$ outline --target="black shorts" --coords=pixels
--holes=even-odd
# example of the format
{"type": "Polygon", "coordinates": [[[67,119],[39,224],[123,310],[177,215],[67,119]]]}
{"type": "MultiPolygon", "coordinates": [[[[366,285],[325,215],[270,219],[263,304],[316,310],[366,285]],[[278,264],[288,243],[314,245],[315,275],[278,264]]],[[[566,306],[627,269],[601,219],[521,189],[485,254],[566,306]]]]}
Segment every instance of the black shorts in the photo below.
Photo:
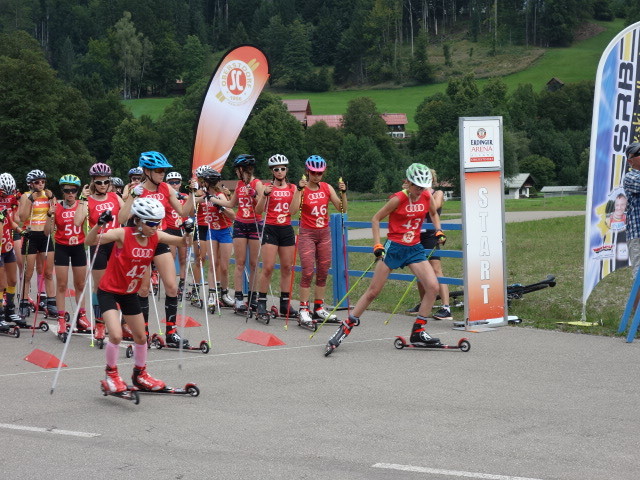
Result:
{"type": "Polygon", "coordinates": [[[167,253],[170,253],[170,249],[168,244],[162,243],[158,243],[154,253],[154,257],[157,256],[167,253]]]}
{"type": "Polygon", "coordinates": [[[209,228],[208,225],[198,225],[196,230],[195,233],[194,241],[207,241],[208,239],[208,232],[209,228]]]}
{"type": "MultiPolygon", "coordinates": [[[[421,232],[420,237],[420,241],[426,251],[427,257],[435,247],[435,250],[440,250],[440,246],[436,237],[435,236],[435,230],[429,230],[425,232],[421,232]]],[[[429,260],[440,260],[440,256],[436,255],[434,250],[434,252],[429,258],[429,260]]]]}
{"type": "Polygon", "coordinates": [[[292,225],[272,225],[266,224],[264,230],[262,244],[270,244],[283,247],[294,246],[295,244],[295,234],[292,225]]]}
{"type": "MultiPolygon", "coordinates": [[[[111,243],[105,244],[100,245],[97,254],[97,256],[93,265],[93,270],[105,270],[113,248],[114,244],[112,241],[111,243]]],[[[93,258],[96,254],[96,246],[90,246],[90,257],[93,262],[93,258]]]]}
{"type": "Polygon", "coordinates": [[[21,239],[22,237],[15,229],[13,232],[13,240],[14,242],[21,239]]]}
{"type": "Polygon", "coordinates": [[[53,252],[53,243],[50,236],[46,236],[43,231],[31,231],[29,238],[25,241],[23,241],[22,250],[22,255],[29,255],[39,253],[49,252],[53,252]]]}
{"type": "Polygon", "coordinates": [[[137,293],[123,294],[119,294],[105,291],[98,288],[97,292],[98,302],[102,313],[113,309],[118,310],[118,304],[123,315],[134,315],[141,314],[142,310],[140,305],[139,298],[137,293]]]}
{"type": "Polygon", "coordinates": [[[182,237],[183,235],[181,230],[179,229],[168,228],[163,230],[163,232],[173,236],[182,237]]]}
{"type": "Polygon", "coordinates": [[[233,238],[245,238],[251,240],[259,240],[261,231],[263,226],[261,222],[256,223],[256,222],[249,223],[234,221],[233,228],[233,238]]]}
{"type": "Polygon", "coordinates": [[[2,266],[6,264],[14,263],[18,260],[16,258],[14,249],[10,250],[10,251],[0,254],[0,266],[2,266]]]}
{"type": "Polygon", "coordinates": [[[72,266],[73,267],[79,267],[86,266],[86,254],[83,244],[75,245],[68,245],[56,244],[55,250],[54,261],[54,266],[68,266],[70,261],[72,266]]]}

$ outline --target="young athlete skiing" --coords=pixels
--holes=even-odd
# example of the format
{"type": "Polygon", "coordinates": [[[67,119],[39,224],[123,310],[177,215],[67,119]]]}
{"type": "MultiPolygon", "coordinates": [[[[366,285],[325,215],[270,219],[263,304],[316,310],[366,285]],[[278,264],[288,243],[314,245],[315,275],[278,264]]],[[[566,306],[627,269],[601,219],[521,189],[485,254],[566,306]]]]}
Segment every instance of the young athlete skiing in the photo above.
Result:
{"type": "MultiPolygon", "coordinates": [[[[55,229],[55,248],[54,259],[57,291],[56,298],[58,309],[58,335],[65,340],[68,328],[65,315],[65,301],[68,284],[69,268],[71,262],[76,302],[81,305],[84,300],[82,295],[85,285],[87,259],[84,246],[85,235],[82,226],[74,225],[74,219],[78,211],[79,205],[77,198],[81,183],[80,179],[74,175],[68,174],[61,177],[59,181],[63,196],[63,200],[52,205],[50,211],[53,215],[48,218],[44,233],[48,235],[55,229]]],[[[78,315],[77,324],[79,330],[89,330],[91,326],[86,316],[85,309],[81,308],[78,315]]]]}
{"type": "MultiPolygon", "coordinates": [[[[339,196],[331,185],[321,181],[327,166],[325,159],[317,155],[311,155],[305,162],[307,180],[301,180],[299,186],[304,189],[302,195],[301,219],[298,242],[298,249],[302,271],[302,277],[300,283],[300,323],[308,327],[312,327],[316,319],[325,321],[330,314],[325,309],[323,304],[327,277],[331,262],[331,239],[329,227],[328,203],[332,203],[339,212],[347,213],[347,205],[346,184],[341,180],[338,185],[341,196],[339,196]],[[310,312],[309,302],[311,283],[315,270],[316,280],[313,313],[310,312]]],[[[333,320],[337,317],[333,314],[328,320],[333,320]]]]}
{"type": "Polygon", "coordinates": [[[299,211],[301,196],[301,190],[294,184],[288,182],[287,175],[289,160],[283,154],[276,154],[268,159],[268,165],[274,177],[271,183],[266,183],[256,206],[256,213],[261,214],[266,211],[266,217],[261,249],[263,266],[258,283],[258,297],[257,314],[259,318],[268,319],[266,304],[267,291],[269,287],[277,255],[280,260],[280,314],[284,316],[298,317],[297,312],[290,311],[290,283],[294,261],[295,241],[295,235],[291,222],[291,216],[299,211]]]}
{"type": "MultiPolygon", "coordinates": [[[[326,349],[325,355],[329,355],[360,322],[360,317],[369,305],[379,294],[392,270],[407,266],[422,284],[425,289],[419,311],[411,332],[410,341],[412,345],[439,344],[439,339],[432,337],[424,330],[438,290],[438,280],[431,265],[426,260],[426,252],[420,241],[420,231],[426,212],[430,212],[435,228],[440,231],[440,221],[434,204],[430,202],[429,189],[432,183],[430,170],[425,165],[414,163],[406,171],[406,179],[409,183],[408,188],[392,195],[389,201],[372,217],[373,250],[376,257],[382,260],[377,262],[372,280],[367,290],[360,298],[349,316],[329,340],[326,349]],[[385,248],[380,242],[380,221],[389,216],[389,229],[385,256],[385,248]]],[[[439,234],[438,239],[442,244],[446,239],[444,234],[439,234]]]]}
{"type": "MultiPolygon", "coordinates": [[[[216,306],[215,301],[216,295],[222,307],[234,307],[234,302],[228,292],[228,267],[233,250],[232,225],[236,215],[234,210],[213,204],[212,198],[224,201],[230,200],[220,184],[221,174],[217,171],[207,166],[202,166],[195,170],[200,188],[195,194],[198,214],[198,229],[205,227],[207,231],[207,235],[201,232],[203,238],[208,238],[205,254],[213,257],[209,263],[208,276],[209,286],[208,307],[213,310],[216,306]],[[216,290],[212,289],[215,278],[216,290]]],[[[194,182],[193,187],[197,187],[194,182]]],[[[204,246],[199,247],[204,250],[204,246]]]]}
{"type": "MultiPolygon", "coordinates": [[[[183,206],[178,199],[178,193],[163,181],[168,168],[173,167],[162,153],[154,151],[140,153],[139,166],[143,172],[143,180],[125,193],[125,202],[118,215],[119,221],[123,224],[127,222],[134,199],[139,198],[153,198],[158,200],[167,213],[172,207],[179,216],[183,216],[183,206]]],[[[167,243],[162,240],[156,247],[153,257],[153,262],[157,269],[164,285],[165,295],[166,344],[170,347],[177,347],[182,343],[185,348],[189,346],[187,339],[181,339],[176,330],[176,324],[178,301],[178,290],[174,260],[167,243]]],[[[138,292],[140,297],[141,307],[145,320],[148,325],[150,275],[143,280],[138,292]]],[[[185,200],[185,205],[192,204],[193,200],[191,196],[185,200]]],[[[166,226],[164,221],[165,215],[163,217],[162,230],[166,226]]]]}
{"type": "Polygon", "coordinates": [[[24,272],[23,289],[19,308],[21,317],[27,316],[29,312],[29,291],[34,269],[43,274],[46,297],[45,307],[49,315],[57,317],[57,309],[55,295],[55,285],[53,279],[54,260],[53,245],[51,238],[44,233],[44,229],[47,218],[50,214],[50,207],[56,200],[51,191],[45,188],[46,184],[46,175],[42,170],[31,170],[25,178],[30,189],[19,199],[18,217],[22,225],[24,235],[27,240],[23,245],[23,255],[26,255],[26,267],[24,272]]]}
{"type": "MultiPolygon", "coordinates": [[[[179,215],[175,209],[170,208],[165,218],[166,224],[165,232],[177,236],[181,236],[181,227],[186,218],[184,216],[184,204],[189,196],[180,192],[180,188],[182,184],[182,175],[178,172],[173,171],[167,174],[166,179],[167,183],[177,194],[178,200],[183,207],[183,215],[179,215]]],[[[180,247],[170,246],[170,248],[173,258],[178,258],[180,269],[178,289],[178,297],[181,297],[184,287],[186,272],[186,248],[180,247]]]]}
{"type": "Polygon", "coordinates": [[[26,327],[26,323],[21,317],[16,314],[15,307],[15,297],[19,266],[16,249],[21,247],[16,244],[16,234],[21,239],[15,219],[18,207],[18,198],[15,179],[10,173],[2,173],[0,176],[0,213],[4,218],[2,230],[2,236],[0,252],[4,266],[6,278],[6,285],[4,293],[5,298],[4,317],[0,317],[0,320],[17,324],[15,325],[26,327]]]}
{"type": "MultiPolygon", "coordinates": [[[[112,170],[108,165],[99,162],[92,165],[89,170],[90,184],[84,186],[80,198],[80,207],[77,212],[74,221],[75,227],[82,227],[87,219],[89,228],[93,228],[96,224],[101,213],[108,210],[112,213],[113,219],[102,227],[107,230],[119,227],[117,216],[124,202],[116,193],[110,191],[112,170]]],[[[95,338],[100,340],[105,338],[105,326],[97,297],[97,288],[105,272],[113,247],[113,243],[101,244],[98,248],[90,247],[90,258],[96,257],[91,273],[92,277],[92,305],[96,321],[95,328],[95,338]]],[[[80,308],[79,316],[86,315],[84,308],[80,308]]]]}
{"type": "Polygon", "coordinates": [[[107,325],[109,339],[106,345],[106,385],[110,393],[121,393],[129,388],[119,375],[117,365],[119,350],[118,346],[122,339],[122,330],[118,308],[119,305],[125,322],[132,331],[135,344],[133,349],[134,365],[132,380],[135,387],[143,390],[160,391],[166,388],[165,383],[150,376],[146,370],[147,348],[147,337],[144,318],[137,293],[148,276],[150,265],[159,243],[186,247],[190,242],[190,235],[178,237],[161,232],[158,228],[165,216],[165,208],[160,201],[153,198],[136,198],[128,208],[132,216],[130,226],[103,231],[102,227],[113,220],[111,213],[106,211],[101,214],[96,225],[86,235],[86,243],[90,245],[112,243],[116,245],[110,258],[106,272],[99,285],[98,297],[104,320],[107,325]]]}
{"type": "Polygon", "coordinates": [[[226,208],[238,208],[233,226],[233,248],[236,261],[234,275],[235,297],[235,312],[243,313],[247,311],[247,306],[244,302],[243,286],[243,279],[246,262],[246,252],[249,248],[249,263],[250,273],[248,277],[249,282],[248,302],[251,309],[257,308],[255,294],[250,290],[256,287],[256,276],[262,226],[262,215],[256,213],[257,200],[263,193],[264,186],[260,180],[254,177],[255,158],[251,155],[241,154],[234,159],[233,166],[239,181],[229,201],[211,197],[210,202],[215,205],[221,205],[226,208]]]}

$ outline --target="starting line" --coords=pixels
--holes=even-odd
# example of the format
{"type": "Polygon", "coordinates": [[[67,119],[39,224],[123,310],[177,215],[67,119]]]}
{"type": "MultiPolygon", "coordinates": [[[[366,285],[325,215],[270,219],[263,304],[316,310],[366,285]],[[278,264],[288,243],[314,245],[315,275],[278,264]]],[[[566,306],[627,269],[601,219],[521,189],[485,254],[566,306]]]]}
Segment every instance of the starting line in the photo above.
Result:
{"type": "Polygon", "coordinates": [[[15,430],[34,432],[41,433],[46,433],[62,435],[73,436],[85,438],[92,438],[100,436],[100,434],[87,432],[71,431],[53,428],[32,427],[10,424],[0,424],[0,428],[15,430]]]}
{"type": "Polygon", "coordinates": [[[371,466],[374,468],[386,469],[429,474],[471,478],[487,480],[541,480],[541,479],[521,477],[499,475],[470,472],[438,469],[408,465],[382,463],[378,463],[371,466]]]}

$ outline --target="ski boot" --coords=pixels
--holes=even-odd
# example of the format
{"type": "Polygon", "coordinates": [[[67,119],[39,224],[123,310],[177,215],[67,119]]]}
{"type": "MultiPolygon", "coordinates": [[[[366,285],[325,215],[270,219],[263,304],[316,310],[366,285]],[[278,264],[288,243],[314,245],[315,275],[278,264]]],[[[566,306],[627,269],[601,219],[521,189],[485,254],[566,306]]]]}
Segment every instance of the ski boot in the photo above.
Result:
{"type": "Polygon", "coordinates": [[[0,319],[0,335],[12,336],[16,338],[20,337],[20,329],[17,325],[13,325],[9,323],[7,323],[4,319],[0,319]]]}
{"type": "Polygon", "coordinates": [[[47,298],[45,306],[44,311],[45,318],[56,318],[58,315],[58,309],[57,307],[55,298],[47,298]]]}
{"type": "Polygon", "coordinates": [[[24,319],[30,316],[31,312],[31,307],[28,299],[21,299],[19,305],[19,315],[22,320],[23,320],[24,325],[20,325],[22,328],[26,327],[26,322],[24,322],[24,319]]]}
{"type": "Polygon", "coordinates": [[[297,316],[298,323],[300,327],[306,328],[312,331],[316,331],[316,323],[313,319],[308,307],[301,307],[297,316]]]}
{"type": "Polygon", "coordinates": [[[418,347],[436,346],[441,343],[439,338],[431,337],[423,328],[421,329],[412,331],[412,333],[409,340],[411,345],[418,347]]]}
{"type": "Polygon", "coordinates": [[[199,286],[194,284],[192,287],[192,289],[190,297],[190,302],[193,307],[202,309],[203,307],[203,302],[200,296],[200,291],[199,286]]]}
{"type": "Polygon", "coordinates": [[[180,343],[182,340],[182,349],[190,349],[189,341],[186,339],[181,339],[180,335],[175,331],[171,333],[167,333],[165,341],[166,347],[171,348],[180,348],[180,343]]]}
{"type": "Polygon", "coordinates": [[[87,332],[91,332],[91,325],[86,315],[86,310],[83,308],[81,308],[78,313],[76,323],[76,327],[78,331],[87,332]]]}
{"type": "Polygon", "coordinates": [[[280,306],[279,313],[281,317],[287,318],[294,318],[296,319],[300,317],[299,312],[294,309],[291,305],[290,299],[284,299],[280,298],[280,306]]]}
{"type": "Polygon", "coordinates": [[[342,322],[341,326],[339,328],[328,341],[325,352],[325,357],[330,355],[341,343],[351,332],[352,329],[360,324],[360,318],[349,315],[348,319],[342,322]]]}
{"type": "Polygon", "coordinates": [[[67,319],[63,311],[61,311],[57,318],[58,324],[58,331],[57,335],[60,340],[64,343],[66,343],[69,333],[70,327],[67,322],[67,319]]]}
{"type": "Polygon", "coordinates": [[[106,335],[106,327],[102,320],[96,318],[94,337],[97,343],[99,349],[103,349],[106,335]]]}
{"type": "Polygon", "coordinates": [[[220,300],[221,306],[229,308],[233,308],[234,306],[234,300],[229,296],[228,289],[222,289],[221,291],[220,300]]]}
{"type": "Polygon", "coordinates": [[[256,320],[262,322],[267,326],[270,322],[271,318],[271,314],[267,311],[266,304],[266,298],[264,299],[259,299],[257,303],[256,312],[256,320]]]}
{"type": "Polygon", "coordinates": [[[122,393],[128,390],[127,384],[123,381],[118,372],[117,366],[112,367],[106,366],[106,379],[102,382],[108,392],[112,394],[122,393]]]}
{"type": "Polygon", "coordinates": [[[323,304],[315,304],[313,314],[313,319],[321,322],[332,323],[339,323],[335,314],[331,314],[325,309],[323,304]]]}
{"type": "Polygon", "coordinates": [[[154,378],[149,375],[146,369],[146,365],[142,367],[134,367],[133,371],[132,380],[134,386],[141,390],[146,391],[160,391],[166,388],[166,384],[162,381],[154,378]]]}
{"type": "Polygon", "coordinates": [[[207,307],[209,312],[211,313],[215,313],[217,304],[219,307],[219,301],[216,301],[218,297],[217,292],[209,288],[209,292],[207,302],[207,307]]]}
{"type": "Polygon", "coordinates": [[[249,306],[249,318],[250,318],[255,314],[257,314],[257,310],[258,306],[257,301],[258,293],[256,292],[250,292],[248,295],[247,299],[249,306]]]}
{"type": "Polygon", "coordinates": [[[244,301],[244,296],[242,296],[236,295],[234,305],[234,313],[242,315],[246,315],[248,310],[248,306],[247,305],[244,301]]]}

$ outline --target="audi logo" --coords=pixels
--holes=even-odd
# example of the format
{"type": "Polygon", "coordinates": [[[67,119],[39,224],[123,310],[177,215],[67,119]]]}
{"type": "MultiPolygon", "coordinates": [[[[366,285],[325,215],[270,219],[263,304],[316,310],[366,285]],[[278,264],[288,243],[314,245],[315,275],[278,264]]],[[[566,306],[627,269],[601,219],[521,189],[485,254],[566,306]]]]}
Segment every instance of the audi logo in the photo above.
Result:
{"type": "Polygon", "coordinates": [[[68,211],[62,211],[61,215],[63,219],[69,219],[74,218],[75,214],[75,210],[70,211],[66,210],[68,211]]]}
{"type": "Polygon", "coordinates": [[[406,206],[406,212],[410,213],[423,212],[425,211],[425,205],[421,203],[419,204],[411,204],[406,206]]]}
{"type": "Polygon", "coordinates": [[[274,197],[283,198],[287,198],[292,196],[292,191],[290,190],[283,190],[277,189],[279,190],[273,190],[271,194],[274,197]]]}
{"type": "Polygon", "coordinates": [[[144,248],[134,248],[132,251],[132,256],[136,258],[152,258],[153,256],[154,251],[152,249],[144,248]]]}
{"type": "Polygon", "coordinates": [[[310,201],[327,198],[325,192],[314,192],[316,193],[311,193],[307,195],[306,199],[310,201]]]}
{"type": "Polygon", "coordinates": [[[161,201],[165,199],[165,195],[163,193],[159,193],[151,193],[145,196],[148,198],[152,198],[161,201]]]}
{"type": "Polygon", "coordinates": [[[109,201],[109,202],[100,203],[95,206],[95,210],[98,212],[102,212],[108,210],[112,210],[113,212],[114,207],[113,203],[109,201]]]}

